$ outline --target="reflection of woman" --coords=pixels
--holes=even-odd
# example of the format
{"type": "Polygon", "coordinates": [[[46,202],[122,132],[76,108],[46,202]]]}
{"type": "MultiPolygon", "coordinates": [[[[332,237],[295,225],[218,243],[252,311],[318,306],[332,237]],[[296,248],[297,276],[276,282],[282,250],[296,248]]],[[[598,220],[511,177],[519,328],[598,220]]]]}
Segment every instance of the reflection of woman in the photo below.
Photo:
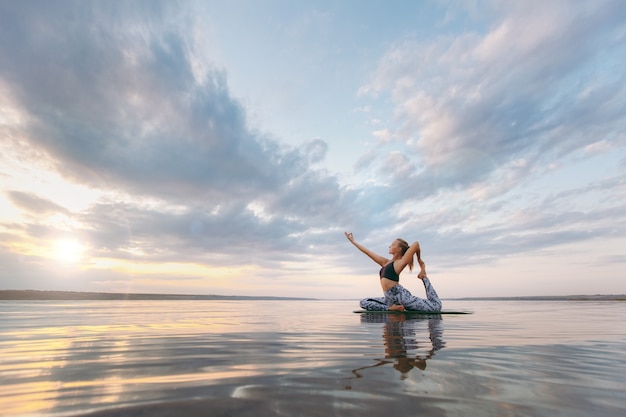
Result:
{"type": "MultiPolygon", "coordinates": [[[[445,344],[442,339],[442,332],[441,319],[429,318],[428,323],[429,334],[432,346],[425,355],[421,355],[417,354],[413,357],[408,356],[408,351],[419,348],[419,343],[415,338],[415,333],[408,324],[404,315],[393,315],[388,317],[388,321],[385,325],[383,333],[385,348],[386,358],[395,358],[396,362],[393,367],[405,376],[414,367],[424,371],[426,367],[426,361],[432,357],[436,351],[442,348],[445,344]]],[[[412,322],[417,323],[419,320],[412,322]]]]}
{"type": "Polygon", "coordinates": [[[360,319],[367,323],[377,323],[384,322],[383,333],[383,341],[385,349],[385,360],[379,359],[378,363],[356,369],[352,371],[358,379],[362,377],[359,371],[392,363],[394,368],[402,373],[402,378],[406,377],[408,372],[414,368],[425,370],[427,360],[434,356],[435,352],[445,346],[443,339],[443,328],[440,316],[433,316],[408,319],[405,315],[373,315],[363,314],[360,319]],[[415,327],[419,323],[427,320],[431,348],[423,355],[417,354],[409,356],[409,351],[418,350],[421,346],[416,337],[415,327]]]}
{"type": "Polygon", "coordinates": [[[441,301],[429,280],[426,273],[425,265],[420,256],[420,244],[416,242],[409,246],[407,242],[402,239],[395,239],[389,247],[389,253],[393,259],[388,259],[373,252],[356,242],[352,233],[345,232],[345,236],[352,244],[382,267],[379,274],[384,297],[363,299],[360,303],[361,307],[367,310],[384,310],[397,311],[414,310],[434,312],[440,311],[442,307],[441,301]],[[407,265],[412,271],[414,254],[416,257],[421,269],[417,277],[422,280],[426,291],[427,299],[423,299],[412,295],[409,291],[399,284],[399,275],[407,265]]]}

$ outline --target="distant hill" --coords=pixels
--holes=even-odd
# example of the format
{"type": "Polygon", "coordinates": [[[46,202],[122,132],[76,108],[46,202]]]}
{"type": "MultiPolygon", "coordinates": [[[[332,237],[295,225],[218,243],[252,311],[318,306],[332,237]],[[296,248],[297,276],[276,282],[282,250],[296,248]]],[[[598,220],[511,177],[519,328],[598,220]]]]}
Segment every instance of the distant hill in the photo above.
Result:
{"type": "Polygon", "coordinates": [[[234,296],[212,295],[195,295],[173,294],[152,294],[130,293],[111,293],[89,292],[57,291],[23,290],[0,290],[0,300],[315,300],[311,298],[276,297],[266,296],[234,296]]]}
{"type": "Polygon", "coordinates": [[[626,294],[616,295],[606,295],[599,294],[595,295],[579,295],[557,296],[531,296],[509,297],[478,297],[456,298],[453,300],[491,300],[514,301],[518,300],[523,301],[626,301],[626,294]]]}

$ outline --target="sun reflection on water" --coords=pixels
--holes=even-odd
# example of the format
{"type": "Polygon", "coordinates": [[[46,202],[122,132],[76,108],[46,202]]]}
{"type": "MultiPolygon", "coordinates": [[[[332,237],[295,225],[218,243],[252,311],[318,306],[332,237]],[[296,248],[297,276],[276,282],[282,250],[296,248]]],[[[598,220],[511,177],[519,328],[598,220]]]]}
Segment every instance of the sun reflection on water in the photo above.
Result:
{"type": "Polygon", "coordinates": [[[389,399],[419,396],[428,391],[429,398],[444,398],[453,405],[460,401],[484,401],[485,413],[505,412],[501,407],[529,399],[547,407],[563,406],[551,391],[557,386],[571,403],[580,394],[577,380],[584,376],[586,393],[597,393],[599,389],[618,397],[616,381],[620,380],[619,363],[626,364],[624,340],[617,326],[621,306],[608,306],[600,321],[597,306],[560,308],[542,304],[474,306],[475,314],[466,316],[409,318],[402,315],[353,315],[351,302],[310,302],[296,315],[303,302],[149,302],[140,301],[86,302],[23,302],[1,303],[0,342],[0,409],[8,416],[57,416],[143,404],[163,404],[201,399],[232,399],[279,405],[292,412],[295,402],[307,401],[322,410],[376,409],[389,399]],[[546,331],[547,313],[553,326],[546,331]],[[492,399],[504,403],[497,407],[492,399]]]}

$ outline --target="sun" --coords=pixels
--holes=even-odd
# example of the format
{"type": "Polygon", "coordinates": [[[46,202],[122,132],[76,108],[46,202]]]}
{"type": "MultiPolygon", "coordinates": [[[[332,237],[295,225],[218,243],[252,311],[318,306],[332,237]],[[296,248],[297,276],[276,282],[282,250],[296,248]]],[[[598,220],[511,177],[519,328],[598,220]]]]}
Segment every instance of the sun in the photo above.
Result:
{"type": "Polygon", "coordinates": [[[63,239],[55,242],[54,249],[54,257],[58,260],[65,263],[75,263],[79,262],[85,250],[85,248],[82,244],[75,240],[71,239],[63,239]]]}

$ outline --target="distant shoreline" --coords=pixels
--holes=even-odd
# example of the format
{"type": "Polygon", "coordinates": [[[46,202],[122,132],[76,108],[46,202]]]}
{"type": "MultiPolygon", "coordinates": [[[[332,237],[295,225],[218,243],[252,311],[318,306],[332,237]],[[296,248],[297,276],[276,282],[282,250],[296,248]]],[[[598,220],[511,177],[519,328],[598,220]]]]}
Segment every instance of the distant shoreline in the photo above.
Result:
{"type": "Polygon", "coordinates": [[[475,297],[455,298],[451,298],[448,300],[470,301],[626,301],[626,294],[616,295],[607,295],[600,294],[596,295],[579,295],[557,296],[530,296],[508,297],[475,297]]]}
{"type": "MultiPolygon", "coordinates": [[[[68,300],[185,300],[305,300],[320,300],[316,298],[292,297],[260,296],[208,295],[166,294],[134,293],[79,292],[73,291],[20,290],[0,290],[0,301],[15,300],[21,301],[32,300],[68,300]]],[[[616,295],[599,294],[595,295],[542,296],[496,297],[480,297],[446,298],[442,300],[461,301],[626,301],[626,294],[616,295]]]]}
{"type": "Polygon", "coordinates": [[[0,300],[316,300],[312,298],[281,297],[265,296],[235,296],[213,295],[196,295],[174,294],[121,293],[87,292],[61,291],[27,290],[0,290],[0,300]]]}

